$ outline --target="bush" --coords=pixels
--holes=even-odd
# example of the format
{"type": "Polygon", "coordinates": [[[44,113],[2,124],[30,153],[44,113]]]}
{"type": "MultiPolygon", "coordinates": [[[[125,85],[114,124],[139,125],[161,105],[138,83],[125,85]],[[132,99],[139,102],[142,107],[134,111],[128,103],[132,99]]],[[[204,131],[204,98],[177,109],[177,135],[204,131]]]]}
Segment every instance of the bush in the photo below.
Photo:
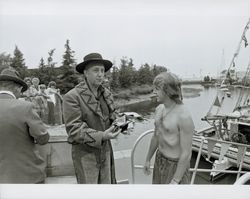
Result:
{"type": "Polygon", "coordinates": [[[122,91],[120,92],[114,96],[115,98],[120,99],[130,100],[131,94],[129,91],[122,91]]]}
{"type": "Polygon", "coordinates": [[[148,94],[152,93],[153,89],[153,87],[148,85],[141,85],[143,86],[138,86],[132,89],[131,94],[140,95],[144,94],[148,94]]]}

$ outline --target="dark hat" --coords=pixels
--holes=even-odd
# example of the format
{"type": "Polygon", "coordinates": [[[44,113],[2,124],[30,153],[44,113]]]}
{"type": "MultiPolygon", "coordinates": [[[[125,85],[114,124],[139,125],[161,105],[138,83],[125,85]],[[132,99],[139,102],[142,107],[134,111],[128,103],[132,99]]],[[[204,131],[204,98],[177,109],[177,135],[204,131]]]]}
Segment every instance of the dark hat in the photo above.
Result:
{"type": "Polygon", "coordinates": [[[99,62],[103,64],[105,69],[105,72],[107,72],[112,66],[113,65],[111,61],[103,59],[101,55],[102,54],[96,53],[91,53],[87,55],[86,55],[83,60],[84,61],[76,66],[76,71],[80,73],[84,73],[82,72],[84,71],[86,67],[89,63],[94,61],[99,62]]]}
{"type": "Polygon", "coordinates": [[[18,76],[20,76],[18,72],[15,70],[11,68],[5,68],[7,69],[3,69],[0,75],[0,81],[12,81],[23,86],[22,90],[20,91],[22,92],[26,91],[28,88],[27,84],[18,76]]]}

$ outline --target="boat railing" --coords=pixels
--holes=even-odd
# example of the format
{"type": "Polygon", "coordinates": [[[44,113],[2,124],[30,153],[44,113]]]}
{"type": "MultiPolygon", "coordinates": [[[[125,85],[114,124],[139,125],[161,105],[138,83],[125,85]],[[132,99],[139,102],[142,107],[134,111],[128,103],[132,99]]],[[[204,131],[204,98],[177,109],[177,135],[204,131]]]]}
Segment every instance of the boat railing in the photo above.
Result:
{"type": "Polygon", "coordinates": [[[250,182],[250,172],[249,172],[245,174],[240,177],[234,184],[235,185],[241,185],[246,184],[249,180],[250,182]]]}
{"type": "MultiPolygon", "coordinates": [[[[237,176],[236,180],[238,180],[240,176],[240,174],[244,174],[248,172],[245,171],[242,171],[242,166],[244,161],[245,153],[248,147],[249,149],[250,147],[250,145],[243,144],[239,143],[231,142],[222,140],[218,140],[211,138],[202,136],[198,136],[195,135],[194,134],[193,139],[199,139],[201,140],[199,149],[194,168],[190,168],[189,171],[192,172],[192,176],[190,184],[194,184],[195,178],[197,174],[197,172],[206,172],[204,173],[217,172],[226,173],[237,174],[237,176]],[[221,143],[232,144],[236,146],[239,146],[244,147],[242,156],[239,164],[239,168],[237,171],[233,170],[229,170],[227,169],[223,170],[213,169],[215,168],[209,169],[204,169],[198,168],[200,160],[202,153],[203,146],[205,142],[205,140],[210,140],[218,142],[216,143],[221,143]]],[[[134,163],[134,159],[135,151],[138,145],[143,138],[148,135],[153,133],[154,132],[154,128],[150,130],[146,131],[139,136],[135,142],[131,152],[131,162],[132,184],[136,183],[135,182],[135,169],[143,169],[144,166],[142,165],[135,165],[134,163]]],[[[153,165],[149,168],[153,169],[153,165]]]]}
{"type": "Polygon", "coordinates": [[[135,142],[133,147],[131,151],[131,166],[132,180],[132,184],[134,184],[135,180],[135,168],[138,169],[143,169],[143,165],[134,165],[134,158],[135,150],[140,141],[147,135],[148,135],[154,132],[154,129],[150,129],[152,130],[149,130],[143,133],[139,136],[135,142]]]}
{"type": "Polygon", "coordinates": [[[230,174],[236,173],[237,175],[236,180],[238,180],[241,174],[247,173],[246,171],[242,171],[242,166],[244,161],[245,155],[247,148],[250,148],[250,145],[243,144],[239,143],[226,141],[222,140],[218,140],[213,138],[201,136],[193,136],[193,138],[198,139],[202,140],[201,141],[198,153],[195,164],[195,167],[190,169],[191,172],[193,172],[191,180],[191,184],[194,184],[194,182],[197,172],[209,172],[209,173],[213,171],[213,172],[228,173],[232,173],[230,174]],[[231,144],[235,146],[239,146],[244,147],[243,150],[243,154],[240,160],[239,167],[239,168],[237,171],[233,170],[227,170],[229,169],[223,170],[209,169],[199,169],[198,167],[202,153],[203,146],[205,142],[205,140],[210,141],[208,140],[214,141],[221,144],[223,143],[227,144],[231,144]]]}

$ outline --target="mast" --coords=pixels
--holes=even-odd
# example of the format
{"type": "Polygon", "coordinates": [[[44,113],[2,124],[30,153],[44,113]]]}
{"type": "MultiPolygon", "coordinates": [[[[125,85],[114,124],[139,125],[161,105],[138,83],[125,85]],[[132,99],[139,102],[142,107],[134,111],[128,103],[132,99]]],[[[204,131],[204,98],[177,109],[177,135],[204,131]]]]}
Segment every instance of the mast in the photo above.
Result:
{"type": "MultiPolygon", "coordinates": [[[[244,28],[243,33],[242,33],[240,41],[238,45],[235,53],[234,54],[229,67],[226,73],[226,77],[221,83],[221,88],[224,83],[227,77],[228,79],[229,77],[229,81],[232,80],[231,77],[231,71],[236,71],[235,70],[235,60],[237,57],[240,51],[243,40],[245,43],[245,48],[247,43],[245,35],[247,31],[249,28],[250,22],[250,18],[249,18],[247,23],[245,27],[244,28]],[[233,70],[232,69],[233,67],[233,70]]],[[[223,103],[225,98],[225,93],[223,92],[224,95],[223,96],[220,102],[219,100],[218,93],[218,89],[217,92],[215,99],[208,112],[207,115],[207,116],[212,113],[211,112],[214,106],[217,106],[216,116],[218,114],[219,110],[223,103]]],[[[234,110],[236,110],[242,100],[243,96],[243,91],[241,94],[241,91],[235,107],[234,106],[234,110]]],[[[250,63],[249,61],[248,69],[246,72],[247,74],[245,75],[249,75],[250,71],[250,63]]],[[[224,55],[224,49],[223,51],[223,57],[224,55]]]]}
{"type": "MultiPolygon", "coordinates": [[[[218,75],[217,73],[217,77],[219,76],[220,85],[221,84],[223,84],[222,77],[221,79],[220,72],[218,72],[222,70],[222,69],[225,65],[225,60],[224,49],[222,49],[222,54],[220,64],[219,71],[218,69],[217,71],[218,75]]],[[[216,101],[217,101],[217,105],[218,105],[219,96],[218,98],[218,96],[219,88],[217,87],[216,95],[213,102],[208,111],[206,115],[208,116],[212,114],[212,108],[213,110],[215,103],[216,105],[216,101]]],[[[215,115],[217,115],[219,111],[219,106],[217,106],[217,108],[215,115]]],[[[223,100],[220,101],[222,102],[219,101],[220,104],[222,104],[223,100]]]]}
{"type": "MultiPolygon", "coordinates": [[[[242,101],[243,96],[245,92],[245,88],[243,87],[240,92],[237,102],[233,111],[235,111],[237,108],[241,107],[241,104],[240,104],[242,101]]],[[[245,76],[243,78],[243,86],[246,86],[248,78],[250,75],[250,59],[248,65],[245,76]]],[[[249,93],[247,93],[247,96],[246,96],[243,104],[244,106],[249,96],[249,93]]]]}
{"type": "Polygon", "coordinates": [[[241,46],[243,41],[247,42],[245,40],[245,34],[249,28],[250,20],[250,18],[249,18],[247,23],[242,34],[240,41],[236,50],[235,54],[234,54],[229,67],[226,74],[227,74],[227,78],[228,76],[230,80],[231,78],[231,73],[232,67],[235,72],[235,60],[237,57],[240,51],[241,46]]]}

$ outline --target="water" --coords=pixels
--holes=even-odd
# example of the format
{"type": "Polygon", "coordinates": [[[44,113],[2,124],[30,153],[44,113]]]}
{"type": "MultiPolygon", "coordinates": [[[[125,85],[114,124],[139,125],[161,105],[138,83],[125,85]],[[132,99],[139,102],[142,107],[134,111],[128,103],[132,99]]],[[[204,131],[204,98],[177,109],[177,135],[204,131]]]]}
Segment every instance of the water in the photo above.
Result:
{"type": "MultiPolygon", "coordinates": [[[[144,132],[154,128],[154,112],[157,105],[156,103],[149,102],[139,103],[135,105],[126,106],[123,111],[129,111],[137,112],[147,119],[140,122],[135,123],[134,131],[129,135],[121,135],[116,139],[112,141],[114,150],[116,155],[117,155],[119,151],[123,151],[123,158],[126,157],[129,163],[125,166],[124,165],[119,165],[119,157],[118,160],[118,165],[120,170],[124,166],[124,173],[131,172],[126,168],[129,167],[130,169],[130,154],[136,139],[144,132]]],[[[196,130],[198,130],[208,126],[208,124],[200,119],[206,115],[214,100],[217,93],[217,88],[214,87],[206,88],[200,85],[193,85],[188,87],[194,88],[201,89],[200,96],[191,98],[184,98],[183,101],[192,116],[195,126],[196,130]]],[[[145,161],[146,156],[150,142],[151,135],[147,135],[137,147],[135,154],[135,164],[139,165],[143,165],[145,161]]],[[[232,93],[232,97],[225,100],[225,106],[223,107],[225,112],[233,108],[237,97],[239,92],[238,88],[231,91],[232,93]]],[[[143,175],[142,170],[136,170],[136,183],[151,183],[152,176],[148,176],[143,175]]],[[[201,173],[197,175],[195,183],[200,184],[209,184],[212,182],[209,181],[210,177],[208,173],[201,173]]],[[[215,181],[216,184],[232,184],[235,180],[235,175],[230,174],[223,177],[215,181]]],[[[212,165],[205,161],[202,157],[202,161],[200,163],[200,168],[210,168],[211,170],[212,165]]],[[[193,169],[196,158],[194,153],[191,162],[191,166],[193,169]]],[[[153,163],[154,158],[153,157],[151,163],[153,163]]],[[[124,176],[120,176],[121,179],[124,176]]]]}
{"type": "MultiPolygon", "coordinates": [[[[139,103],[134,105],[127,106],[123,111],[129,111],[137,112],[147,119],[141,122],[136,122],[134,130],[130,135],[119,135],[119,138],[113,142],[113,144],[115,151],[120,150],[126,150],[131,149],[135,141],[141,134],[147,130],[154,128],[154,112],[157,105],[156,103],[148,102],[143,103],[139,103]]],[[[209,125],[205,122],[200,119],[205,116],[214,100],[217,91],[215,87],[210,87],[212,88],[205,89],[200,85],[193,85],[190,87],[201,89],[200,96],[192,98],[184,98],[183,101],[192,116],[195,126],[196,130],[198,130],[209,125]]]]}

